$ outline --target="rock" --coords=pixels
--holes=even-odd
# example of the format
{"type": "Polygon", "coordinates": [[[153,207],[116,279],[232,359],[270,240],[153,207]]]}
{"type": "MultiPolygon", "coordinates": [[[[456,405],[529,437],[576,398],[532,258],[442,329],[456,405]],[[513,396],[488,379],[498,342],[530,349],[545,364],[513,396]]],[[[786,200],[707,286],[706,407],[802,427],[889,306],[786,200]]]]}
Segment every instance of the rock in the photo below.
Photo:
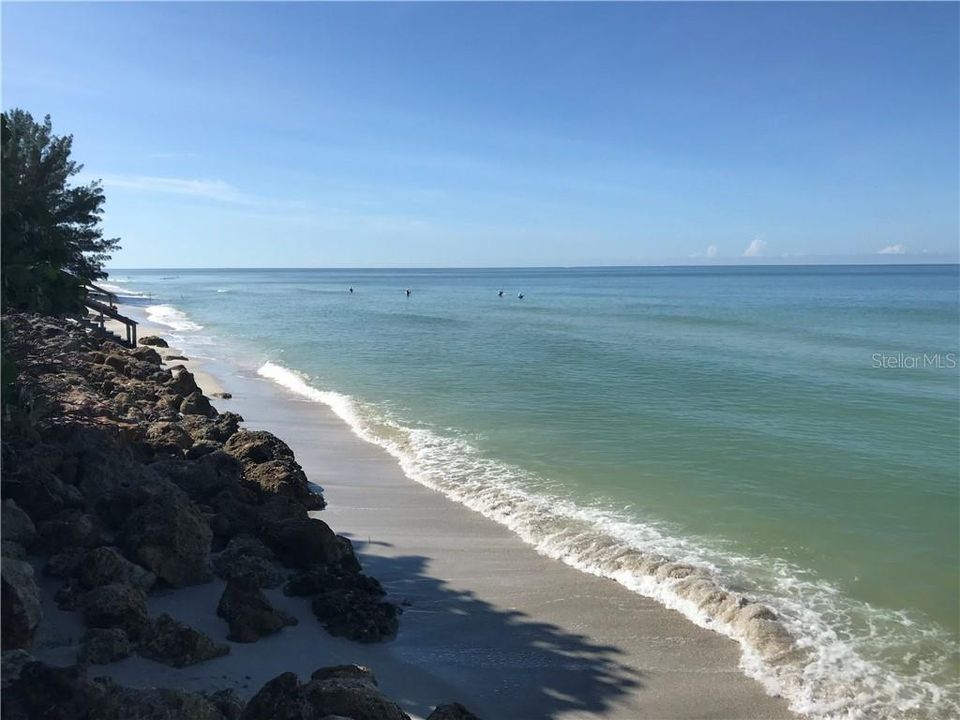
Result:
{"type": "Polygon", "coordinates": [[[80,565],[88,550],[84,548],[74,547],[68,547],[62,551],[50,556],[43,569],[43,574],[53,577],[65,579],[78,577],[80,565]]]}
{"type": "Polygon", "coordinates": [[[296,462],[292,450],[280,439],[268,432],[260,431],[240,430],[225,443],[224,450],[239,459],[243,465],[246,480],[263,495],[282,495],[298,500],[309,509],[322,509],[325,505],[322,495],[313,490],[300,465],[296,462]]]}
{"type": "Polygon", "coordinates": [[[162,614],[157,619],[150,622],[144,634],[144,638],[138,649],[139,655],[176,667],[184,667],[228,654],[230,650],[229,646],[215,643],[210,637],[172,618],[166,614],[162,614]]]}
{"type": "Polygon", "coordinates": [[[155,497],[132,513],[122,527],[118,540],[126,555],[135,560],[173,587],[181,587],[208,581],[211,576],[208,564],[212,533],[206,520],[194,504],[178,492],[160,497],[155,497]]]}
{"type": "Polygon", "coordinates": [[[339,563],[344,557],[344,550],[337,537],[325,522],[317,519],[309,518],[302,520],[285,520],[271,523],[262,530],[261,536],[283,564],[293,567],[306,568],[314,565],[339,563]]]}
{"type": "Polygon", "coordinates": [[[117,549],[112,547],[100,547],[87,552],[83,557],[78,568],[78,576],[81,583],[85,588],[90,589],[113,583],[128,583],[145,593],[149,591],[156,580],[156,576],[144,568],[131,562],[121,555],[117,549]]]}
{"type": "Polygon", "coordinates": [[[230,412],[224,412],[212,418],[208,418],[200,416],[184,416],[181,421],[183,426],[196,441],[212,441],[222,445],[239,430],[239,425],[244,419],[238,414],[230,412]]]}
{"type": "Polygon", "coordinates": [[[354,720],[409,720],[409,716],[402,710],[398,704],[387,698],[380,692],[372,672],[368,668],[352,665],[343,665],[316,670],[313,674],[311,681],[303,686],[302,691],[308,703],[312,706],[316,716],[321,718],[327,715],[338,715],[348,717],[354,720]]]}
{"type": "Polygon", "coordinates": [[[144,689],[119,687],[109,683],[100,683],[100,687],[105,688],[92,704],[88,720],[232,720],[236,717],[225,713],[218,702],[212,697],[176,689],[160,688],[148,688],[144,689]]]}
{"type": "Polygon", "coordinates": [[[481,720],[478,716],[471,712],[461,704],[456,702],[454,703],[438,705],[430,714],[426,720],[481,720]]]}
{"type": "Polygon", "coordinates": [[[151,347],[138,347],[130,351],[130,354],[141,361],[157,365],[160,365],[162,361],[159,353],[151,347]]]}
{"type": "Polygon", "coordinates": [[[157,347],[168,348],[169,346],[166,340],[158,336],[146,336],[139,339],[140,345],[157,347]]]}
{"type": "Polygon", "coordinates": [[[189,459],[172,459],[155,462],[150,466],[159,474],[175,484],[197,502],[205,502],[223,490],[239,490],[243,470],[235,458],[219,450],[214,450],[198,458],[189,459]]]}
{"type": "Polygon", "coordinates": [[[306,698],[296,673],[286,672],[267,682],[248,703],[241,716],[241,720],[318,720],[318,716],[306,698]]]}
{"type": "Polygon", "coordinates": [[[28,720],[39,719],[62,720],[92,720],[88,714],[93,692],[80,666],[64,667],[53,667],[41,662],[29,662],[23,666],[18,677],[2,695],[4,720],[28,720]]]}
{"type": "Polygon", "coordinates": [[[232,399],[232,394],[228,392],[217,392],[212,394],[212,396],[217,398],[224,399],[232,399]]]}
{"type": "Polygon", "coordinates": [[[178,365],[170,369],[173,374],[171,379],[165,385],[178,395],[184,398],[199,390],[194,377],[184,366],[178,365]]]}
{"type": "Polygon", "coordinates": [[[179,410],[183,415],[199,415],[209,417],[215,416],[217,412],[210,403],[209,399],[198,390],[185,397],[180,405],[179,410]]]}
{"type": "Polygon", "coordinates": [[[206,695],[207,699],[220,710],[223,715],[225,720],[239,720],[244,708],[245,704],[241,699],[237,697],[231,689],[222,689],[206,695]]]}
{"type": "Polygon", "coordinates": [[[27,548],[33,544],[37,536],[36,529],[32,520],[17,504],[13,499],[3,500],[2,509],[2,516],[0,516],[0,536],[4,540],[13,541],[27,548]]]}
{"type": "Polygon", "coordinates": [[[11,540],[0,540],[0,556],[5,557],[9,557],[17,560],[26,561],[28,556],[26,548],[22,545],[11,540]]]}
{"type": "Polygon", "coordinates": [[[266,635],[275,633],[287,626],[298,624],[297,619],[282,611],[274,609],[266,597],[260,590],[255,578],[241,577],[229,581],[221,597],[216,614],[228,621],[230,632],[226,638],[235,642],[254,642],[266,635]]]}
{"type": "Polygon", "coordinates": [[[166,361],[177,361],[175,360],[184,361],[188,361],[189,359],[188,357],[180,355],[168,355],[163,359],[166,361]]]}
{"type": "Polygon", "coordinates": [[[386,594],[381,585],[375,578],[345,569],[341,565],[333,566],[319,566],[297,573],[285,584],[283,592],[289,596],[310,596],[334,590],[350,590],[360,592],[374,599],[382,598],[386,594]]]}
{"type": "Polygon", "coordinates": [[[48,472],[42,472],[29,478],[21,475],[12,475],[4,477],[2,484],[4,496],[13,500],[36,522],[46,519],[66,508],[77,508],[82,506],[83,500],[75,488],[64,483],[56,476],[48,472]]]}
{"type": "Polygon", "coordinates": [[[313,612],[324,627],[331,635],[347,637],[352,640],[365,643],[376,642],[391,638],[396,634],[399,624],[397,607],[361,591],[337,589],[325,592],[314,598],[311,605],[313,612]]]}
{"type": "Polygon", "coordinates": [[[0,599],[0,611],[2,615],[0,626],[0,640],[3,650],[10,650],[30,646],[37,627],[42,619],[42,611],[39,588],[36,583],[32,566],[26,562],[5,556],[0,562],[0,583],[2,587],[0,599]]]}
{"type": "Polygon", "coordinates": [[[139,640],[148,624],[146,598],[143,592],[128,584],[114,583],[95,588],[84,594],[80,599],[80,605],[85,623],[91,628],[121,628],[132,640],[139,640]]]}
{"type": "Polygon", "coordinates": [[[132,646],[126,632],[119,628],[95,628],[87,631],[83,638],[78,658],[80,662],[92,664],[107,664],[130,656],[132,652],[132,646]]]}
{"type": "Polygon", "coordinates": [[[145,435],[144,442],[153,452],[179,456],[194,444],[194,440],[186,430],[178,423],[161,421],[150,424],[145,435]]]}
{"type": "Polygon", "coordinates": [[[0,659],[0,686],[5,691],[14,681],[18,679],[23,668],[27,664],[35,661],[34,657],[29,653],[22,649],[16,649],[2,652],[2,659],[0,659]]]}
{"type": "Polygon", "coordinates": [[[104,535],[100,522],[95,516],[73,509],[68,509],[60,512],[45,521],[41,522],[38,529],[42,546],[47,550],[54,553],[67,548],[92,548],[104,543],[104,535]]]}
{"type": "Polygon", "coordinates": [[[224,549],[213,560],[214,570],[219,577],[228,580],[244,577],[250,578],[259,587],[277,588],[283,581],[285,575],[277,569],[273,561],[274,555],[263,543],[254,537],[245,535],[240,535],[232,538],[224,549]]]}

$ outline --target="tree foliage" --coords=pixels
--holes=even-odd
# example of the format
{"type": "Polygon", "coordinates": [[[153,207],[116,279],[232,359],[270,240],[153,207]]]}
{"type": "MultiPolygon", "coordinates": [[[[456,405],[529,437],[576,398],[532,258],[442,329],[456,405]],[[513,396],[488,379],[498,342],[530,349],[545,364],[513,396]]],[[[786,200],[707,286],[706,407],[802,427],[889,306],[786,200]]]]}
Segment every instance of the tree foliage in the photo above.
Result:
{"type": "Polygon", "coordinates": [[[0,301],[3,307],[59,315],[82,313],[83,284],[107,277],[102,265],[118,247],[119,239],[104,239],[100,224],[105,198],[99,181],[73,187],[69,181],[84,167],[71,159],[72,135],[54,136],[49,115],[39,124],[27,111],[15,109],[2,114],[2,184],[0,188],[2,251],[0,255],[2,294],[0,301]]]}

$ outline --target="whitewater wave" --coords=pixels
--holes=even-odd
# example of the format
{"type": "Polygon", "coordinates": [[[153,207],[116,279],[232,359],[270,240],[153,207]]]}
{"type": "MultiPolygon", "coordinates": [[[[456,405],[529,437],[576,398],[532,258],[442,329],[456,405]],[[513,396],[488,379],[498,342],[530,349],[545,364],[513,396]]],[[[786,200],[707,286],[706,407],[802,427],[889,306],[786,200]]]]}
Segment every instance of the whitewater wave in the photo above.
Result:
{"type": "Polygon", "coordinates": [[[903,612],[883,611],[843,595],[839,589],[778,558],[755,558],[719,551],[678,535],[657,522],[642,522],[613,507],[585,506],[558,495],[550,481],[485,457],[464,440],[443,436],[426,429],[405,427],[382,410],[342,394],[313,388],[307,377],[269,361],[257,373],[299,395],[330,407],[359,437],[382,447],[397,459],[407,476],[506,526],[546,556],[560,560],[583,571],[613,579],[632,590],[679,611],[695,623],[735,639],[740,644],[742,671],[789,701],[792,710],[815,718],[951,718],[960,716],[960,685],[930,679],[951,677],[950,656],[956,641],[937,627],[923,630],[932,646],[945,648],[943,652],[915,649],[918,621],[903,612]],[[881,658],[913,652],[913,674],[904,674],[882,664],[881,658]]]}
{"type": "Polygon", "coordinates": [[[149,297],[149,294],[111,283],[101,281],[97,283],[98,286],[116,295],[121,301],[125,298],[139,299],[149,297]]]}
{"type": "Polygon", "coordinates": [[[196,323],[189,319],[185,313],[175,307],[168,305],[159,304],[149,306],[144,309],[150,322],[164,325],[178,331],[199,331],[204,327],[196,323]]]}

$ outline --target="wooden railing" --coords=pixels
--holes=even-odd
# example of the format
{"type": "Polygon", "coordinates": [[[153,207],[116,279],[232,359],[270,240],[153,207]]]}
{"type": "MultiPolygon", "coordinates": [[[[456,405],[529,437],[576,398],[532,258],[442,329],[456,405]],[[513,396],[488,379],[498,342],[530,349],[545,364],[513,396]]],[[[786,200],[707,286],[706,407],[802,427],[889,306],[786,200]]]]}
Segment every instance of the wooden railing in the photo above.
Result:
{"type": "Polygon", "coordinates": [[[89,282],[85,287],[86,293],[83,303],[91,312],[88,316],[85,323],[103,335],[112,335],[120,342],[130,347],[135,347],[137,343],[137,322],[117,312],[117,295],[89,282]],[[123,324],[125,328],[125,339],[106,329],[106,318],[110,318],[123,324]]]}

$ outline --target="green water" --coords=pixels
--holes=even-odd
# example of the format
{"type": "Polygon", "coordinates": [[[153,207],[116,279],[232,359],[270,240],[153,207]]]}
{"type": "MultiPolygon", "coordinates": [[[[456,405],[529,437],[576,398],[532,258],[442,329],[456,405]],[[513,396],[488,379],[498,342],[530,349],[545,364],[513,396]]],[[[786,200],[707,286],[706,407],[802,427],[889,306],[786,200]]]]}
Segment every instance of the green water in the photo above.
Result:
{"type": "Polygon", "coordinates": [[[144,314],[168,324],[194,352],[296,370],[317,390],[335,392],[367,432],[402,455],[408,472],[431,477],[454,493],[461,486],[474,504],[496,502],[498,487],[520,489],[559,509],[557,523],[582,510],[581,521],[642,548],[707,566],[725,586],[744,590],[775,607],[795,635],[816,650],[795,708],[823,716],[948,717],[959,711],[956,693],[958,619],[960,391],[957,266],[860,266],[856,267],[374,271],[369,270],[117,271],[110,280],[151,296],[133,300],[144,314]]]}

